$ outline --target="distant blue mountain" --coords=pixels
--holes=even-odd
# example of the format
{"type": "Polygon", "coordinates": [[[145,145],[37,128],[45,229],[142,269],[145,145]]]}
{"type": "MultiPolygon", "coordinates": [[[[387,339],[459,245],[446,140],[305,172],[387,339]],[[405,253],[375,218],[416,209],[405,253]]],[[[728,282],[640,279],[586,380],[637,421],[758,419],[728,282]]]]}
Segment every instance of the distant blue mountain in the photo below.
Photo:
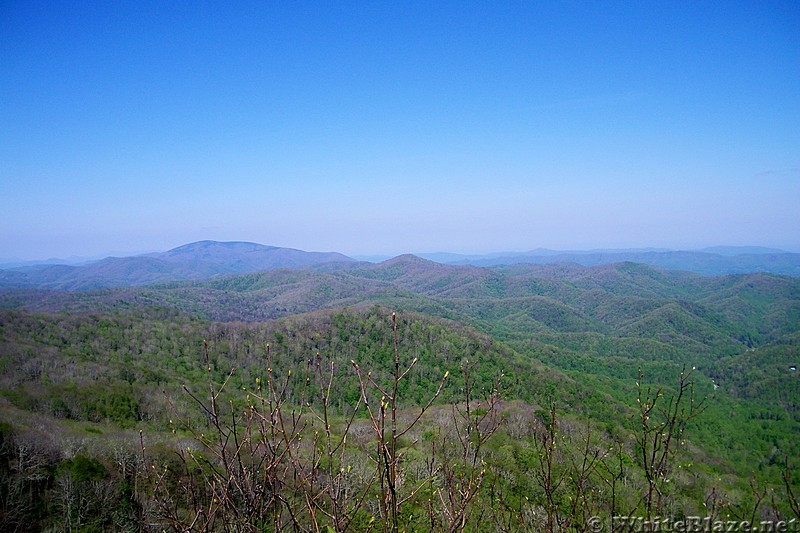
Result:
{"type": "Polygon", "coordinates": [[[102,259],[101,257],[95,257],[91,258],[87,257],[80,257],[73,256],[65,258],[53,258],[42,260],[25,260],[13,258],[8,258],[0,259],[0,269],[6,269],[45,265],[78,265],[85,264],[102,259]]]}
{"type": "Polygon", "coordinates": [[[780,254],[789,253],[783,250],[772,248],[753,246],[717,246],[713,247],[709,247],[699,250],[701,252],[711,253],[726,256],[769,254],[780,254]]]}
{"type": "MultiPolygon", "coordinates": [[[[762,247],[714,247],[696,251],[672,251],[659,249],[605,250],[577,251],[557,251],[540,249],[524,253],[496,254],[480,256],[457,256],[453,253],[446,256],[446,263],[487,267],[492,266],[516,264],[534,264],[573,263],[585,266],[630,262],[660,267],[665,269],[689,271],[706,275],[741,274],[759,272],[796,276],[800,276],[800,254],[762,247]]],[[[423,257],[430,259],[443,254],[419,254],[423,257]]]]}
{"type": "Polygon", "coordinates": [[[158,282],[208,279],[217,276],[273,269],[307,267],[336,262],[355,262],[352,258],[333,252],[311,252],[246,242],[199,241],[164,252],[128,257],[110,257],[83,265],[57,265],[41,264],[10,269],[0,270],[0,287],[27,288],[40,288],[62,290],[87,290],[105,287],[145,285],[158,282]]]}

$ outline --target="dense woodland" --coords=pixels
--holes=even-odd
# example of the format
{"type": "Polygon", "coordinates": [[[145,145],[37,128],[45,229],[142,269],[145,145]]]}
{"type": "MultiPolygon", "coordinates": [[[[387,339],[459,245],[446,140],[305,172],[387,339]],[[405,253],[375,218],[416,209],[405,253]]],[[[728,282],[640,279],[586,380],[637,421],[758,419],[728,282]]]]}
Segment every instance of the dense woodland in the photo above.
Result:
{"type": "Polygon", "coordinates": [[[619,529],[612,516],[707,516],[722,520],[800,520],[800,278],[765,274],[706,277],[628,263],[591,267],[568,265],[456,267],[405,256],[377,265],[353,263],[259,272],[207,280],[70,292],[28,289],[0,290],[0,529],[12,531],[280,531],[590,531],[619,529]]]}

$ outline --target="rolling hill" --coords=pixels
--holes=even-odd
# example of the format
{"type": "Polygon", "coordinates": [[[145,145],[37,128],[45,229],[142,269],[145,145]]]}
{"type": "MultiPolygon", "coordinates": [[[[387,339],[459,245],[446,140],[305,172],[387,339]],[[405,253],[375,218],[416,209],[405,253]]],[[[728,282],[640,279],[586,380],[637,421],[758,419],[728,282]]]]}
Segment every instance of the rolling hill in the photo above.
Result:
{"type": "MultiPolygon", "coordinates": [[[[499,490],[520,508],[511,515],[522,518],[524,501],[547,502],[533,480],[542,467],[542,443],[558,417],[560,455],[554,464],[566,490],[582,490],[580,472],[570,469],[595,452],[625,476],[626,492],[619,494],[635,509],[646,477],[638,458],[636,433],[642,425],[639,385],[669,397],[675,392],[676,377],[692,368],[692,398],[705,398],[703,415],[687,425],[688,438],[674,460],[680,469],[670,496],[681,509],[700,511],[711,494],[724,494],[730,514],[752,507],[755,480],[778,496],[763,511],[787,510],[782,477],[800,454],[797,366],[800,360],[800,278],[765,273],[707,276],[628,262],[583,266],[575,263],[502,265],[494,267],[442,264],[407,254],[376,264],[325,258],[251,244],[206,242],[128,261],[106,261],[88,267],[111,269],[119,278],[164,279],[149,285],[91,288],[69,267],[50,271],[50,284],[85,289],[0,288],[0,437],[7,442],[44,442],[40,455],[49,472],[17,470],[13,446],[0,447],[0,471],[29,490],[13,494],[56,494],[72,456],[61,448],[77,441],[113,468],[121,451],[143,458],[141,439],[158,440],[159,457],[173,457],[173,471],[194,471],[175,463],[176,450],[196,449],[200,440],[186,429],[209,430],[209,409],[189,400],[226,381],[229,387],[219,399],[234,412],[253,412],[253,389],[267,376],[280,380],[286,408],[320,409],[319,400],[309,401],[309,389],[327,391],[339,429],[343,413],[366,397],[353,363],[370,372],[360,378],[377,382],[380,395],[372,400],[384,410],[394,358],[390,311],[397,310],[401,326],[396,335],[402,365],[414,365],[402,387],[401,419],[412,420],[444,375],[467,375],[481,399],[502,390],[504,427],[482,453],[492,494],[499,490]],[[311,379],[324,368],[333,368],[330,380],[321,386],[311,379]],[[225,270],[260,268],[253,272],[225,274],[225,270]],[[144,431],[137,437],[125,432],[134,428],[144,431]],[[206,279],[182,279],[202,272],[206,279]]],[[[458,439],[446,429],[457,419],[466,383],[462,377],[448,381],[419,431],[402,441],[404,464],[421,476],[442,450],[440,439],[458,439]]],[[[351,426],[350,466],[364,465],[374,449],[365,412],[351,426]]],[[[609,479],[605,470],[588,474],[599,493],[609,479]]],[[[486,493],[476,499],[489,511],[497,498],[486,493]]],[[[613,515],[614,504],[600,496],[596,506],[613,515]]],[[[321,434],[311,421],[309,441],[321,434]]]]}
{"type": "Polygon", "coordinates": [[[21,289],[0,291],[0,306],[38,311],[126,310],[153,307],[168,308],[218,321],[262,321],[320,309],[376,303],[461,321],[508,340],[529,338],[532,334],[595,333],[620,337],[647,338],[664,345],[690,347],[710,358],[711,353],[731,353],[776,339],[798,329],[800,312],[800,278],[762,274],[709,277],[681,272],[667,271],[632,263],[586,267],[575,265],[517,265],[493,268],[445,265],[407,255],[376,264],[351,262],[298,269],[277,269],[197,281],[177,281],[141,287],[110,288],[79,292],[28,290],[21,289]]]}

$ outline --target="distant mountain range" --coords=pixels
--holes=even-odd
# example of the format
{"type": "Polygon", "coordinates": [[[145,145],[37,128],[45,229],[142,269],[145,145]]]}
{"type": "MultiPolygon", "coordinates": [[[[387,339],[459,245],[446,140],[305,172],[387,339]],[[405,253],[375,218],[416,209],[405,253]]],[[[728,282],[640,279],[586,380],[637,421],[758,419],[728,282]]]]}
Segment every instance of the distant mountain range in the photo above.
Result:
{"type": "Polygon", "coordinates": [[[64,290],[86,290],[108,287],[145,285],[158,282],[208,279],[219,276],[280,268],[298,268],[334,262],[353,262],[353,259],[338,253],[309,252],[288,248],[269,246],[246,242],[199,241],[172,249],[166,252],[127,257],[110,257],[83,265],[38,265],[0,270],[0,287],[33,288],[64,290]]]}
{"type": "MultiPolygon", "coordinates": [[[[369,264],[335,252],[311,252],[246,242],[199,241],[162,252],[126,257],[110,257],[80,265],[58,264],[41,264],[12,268],[0,269],[0,288],[18,288],[81,291],[108,287],[139,286],[163,282],[206,280],[223,276],[278,269],[311,268],[329,270],[364,267],[369,264]]],[[[794,276],[800,276],[800,254],[759,247],[715,247],[697,251],[674,251],[659,249],[560,251],[541,249],[523,253],[503,253],[473,256],[454,254],[421,254],[423,258],[442,264],[481,267],[523,264],[536,265],[566,263],[589,266],[629,262],[649,265],[670,270],[681,270],[707,275],[743,274],[761,272],[794,276]]]]}
{"type": "Polygon", "coordinates": [[[487,267],[492,266],[515,264],[535,264],[574,263],[585,266],[630,262],[650,265],[672,270],[683,270],[708,275],[744,274],[758,272],[800,276],[800,254],[765,247],[726,247],[720,246],[694,251],[678,251],[658,249],[604,250],[578,251],[560,251],[541,249],[523,253],[492,254],[475,256],[442,253],[438,254],[421,254],[424,258],[444,263],[487,267]]]}

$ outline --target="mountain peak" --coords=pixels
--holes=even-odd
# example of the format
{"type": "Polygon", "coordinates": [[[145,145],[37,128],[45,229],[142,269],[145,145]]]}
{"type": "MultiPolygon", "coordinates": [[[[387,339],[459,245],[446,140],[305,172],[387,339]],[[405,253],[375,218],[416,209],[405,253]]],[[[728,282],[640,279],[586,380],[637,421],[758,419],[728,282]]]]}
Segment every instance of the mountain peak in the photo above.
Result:
{"type": "Polygon", "coordinates": [[[397,265],[407,265],[411,264],[418,265],[438,265],[438,263],[423,258],[413,254],[403,254],[387,260],[380,263],[380,265],[388,266],[397,265]]]}
{"type": "Polygon", "coordinates": [[[203,240],[182,245],[163,253],[164,254],[170,254],[193,253],[204,250],[235,250],[241,252],[261,250],[272,250],[278,247],[262,245],[257,243],[242,241],[224,241],[203,240]]]}

